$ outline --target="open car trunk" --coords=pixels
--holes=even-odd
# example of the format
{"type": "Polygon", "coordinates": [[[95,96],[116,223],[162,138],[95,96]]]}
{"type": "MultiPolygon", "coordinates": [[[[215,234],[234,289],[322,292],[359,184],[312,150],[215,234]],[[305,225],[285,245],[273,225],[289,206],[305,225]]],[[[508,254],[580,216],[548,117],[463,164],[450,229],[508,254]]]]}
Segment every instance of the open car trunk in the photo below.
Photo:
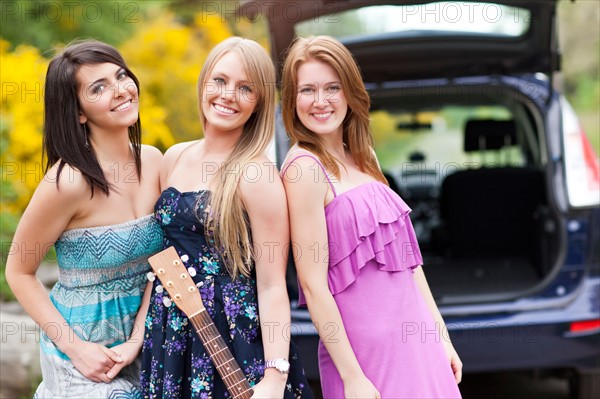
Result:
{"type": "MultiPolygon", "coordinates": [[[[376,151],[383,170],[391,185],[412,209],[411,217],[424,258],[424,270],[438,304],[461,304],[514,299],[542,289],[560,265],[559,258],[564,239],[558,232],[559,215],[554,205],[553,188],[548,187],[546,116],[549,97],[553,94],[552,75],[560,66],[555,27],[556,0],[500,0],[492,2],[444,2],[405,0],[319,0],[294,3],[294,10],[284,4],[247,1],[242,9],[247,15],[260,8],[269,20],[273,58],[281,63],[288,47],[296,35],[326,34],[338,37],[355,56],[372,99],[371,117],[376,151]]],[[[291,267],[289,283],[291,298],[297,293],[295,275],[291,267]]],[[[284,130],[279,129],[279,144],[286,142],[284,130]]],[[[280,148],[278,156],[280,162],[286,151],[280,148]]]]}
{"type": "Polygon", "coordinates": [[[537,87],[538,96],[533,98],[507,78],[482,77],[460,79],[444,83],[437,81],[416,81],[394,87],[374,89],[371,93],[373,101],[372,127],[379,159],[390,185],[412,209],[410,217],[416,232],[424,259],[424,270],[438,304],[459,304],[515,298],[539,289],[559,265],[559,248],[565,247],[558,233],[559,214],[554,210],[552,192],[547,183],[546,131],[544,101],[540,95],[546,87],[543,80],[537,81],[532,77],[531,84],[537,87]],[[495,96],[489,95],[491,89],[495,90],[495,96]]]}

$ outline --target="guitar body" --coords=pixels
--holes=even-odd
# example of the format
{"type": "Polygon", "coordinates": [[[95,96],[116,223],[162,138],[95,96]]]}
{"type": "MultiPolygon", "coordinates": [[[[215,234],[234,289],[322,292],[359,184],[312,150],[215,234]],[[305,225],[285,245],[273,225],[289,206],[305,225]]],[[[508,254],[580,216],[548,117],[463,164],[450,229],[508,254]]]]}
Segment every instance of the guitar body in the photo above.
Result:
{"type": "Polygon", "coordinates": [[[245,376],[213,322],[204,305],[197,287],[174,247],[172,246],[147,259],[154,272],[170,296],[172,301],[188,318],[192,324],[223,381],[228,391],[234,399],[250,399],[253,392],[245,376]]]}

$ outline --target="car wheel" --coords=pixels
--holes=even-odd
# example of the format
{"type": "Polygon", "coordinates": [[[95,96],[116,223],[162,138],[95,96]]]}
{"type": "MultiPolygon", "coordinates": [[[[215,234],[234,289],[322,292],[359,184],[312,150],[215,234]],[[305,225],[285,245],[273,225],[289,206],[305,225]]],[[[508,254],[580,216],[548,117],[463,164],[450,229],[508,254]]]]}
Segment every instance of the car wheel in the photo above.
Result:
{"type": "Polygon", "coordinates": [[[587,399],[600,397],[600,369],[593,369],[591,370],[579,370],[572,375],[569,379],[570,394],[572,399],[587,399]]]}

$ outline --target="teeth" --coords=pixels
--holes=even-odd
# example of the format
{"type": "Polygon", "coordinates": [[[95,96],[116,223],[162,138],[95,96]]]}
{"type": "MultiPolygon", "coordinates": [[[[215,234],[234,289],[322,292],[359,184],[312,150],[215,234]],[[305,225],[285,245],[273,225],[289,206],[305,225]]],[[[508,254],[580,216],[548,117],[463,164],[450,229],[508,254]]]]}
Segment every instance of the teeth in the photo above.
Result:
{"type": "Polygon", "coordinates": [[[326,113],[318,113],[320,114],[315,113],[313,114],[316,118],[323,119],[324,119],[328,117],[332,114],[332,112],[328,112],[326,113]]]}
{"type": "Polygon", "coordinates": [[[227,108],[217,104],[214,105],[218,111],[223,112],[229,114],[234,114],[235,112],[235,111],[229,108],[227,108]]]}
{"type": "Polygon", "coordinates": [[[115,108],[113,109],[116,111],[120,111],[125,109],[128,108],[131,103],[131,100],[128,101],[122,104],[115,108]]]}

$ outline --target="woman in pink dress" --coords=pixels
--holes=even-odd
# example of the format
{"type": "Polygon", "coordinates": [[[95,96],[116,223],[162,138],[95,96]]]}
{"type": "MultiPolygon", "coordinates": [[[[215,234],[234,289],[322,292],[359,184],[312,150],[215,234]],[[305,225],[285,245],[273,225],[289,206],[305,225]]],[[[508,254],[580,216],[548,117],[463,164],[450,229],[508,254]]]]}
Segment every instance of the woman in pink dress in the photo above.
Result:
{"type": "Polygon", "coordinates": [[[297,39],[290,49],[283,68],[282,110],[285,126],[294,143],[282,170],[289,205],[293,248],[301,289],[300,302],[307,305],[320,336],[319,363],[323,396],[329,398],[460,398],[458,386],[462,373],[462,364],[449,339],[444,322],[433,299],[421,267],[422,259],[409,216],[410,209],[399,196],[390,189],[379,167],[372,145],[372,136],[369,129],[369,97],[360,76],[359,70],[349,51],[338,40],[325,36],[297,39]]]}

